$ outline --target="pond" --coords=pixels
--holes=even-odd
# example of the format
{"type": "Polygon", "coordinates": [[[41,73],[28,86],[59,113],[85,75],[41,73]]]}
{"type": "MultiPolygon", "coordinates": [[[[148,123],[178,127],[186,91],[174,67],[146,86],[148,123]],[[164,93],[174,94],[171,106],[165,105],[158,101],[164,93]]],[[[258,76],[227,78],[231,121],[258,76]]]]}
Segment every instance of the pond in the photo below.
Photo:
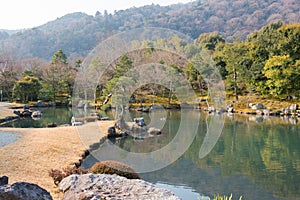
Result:
{"type": "MultiPolygon", "coordinates": [[[[177,195],[183,199],[206,199],[205,196],[212,197],[217,194],[229,195],[233,193],[233,199],[237,199],[241,196],[245,199],[263,199],[267,200],[292,199],[300,199],[300,126],[296,119],[290,118],[246,116],[238,115],[231,116],[221,115],[214,116],[205,113],[201,113],[200,121],[197,133],[187,151],[178,159],[166,167],[155,171],[140,174],[143,179],[157,185],[171,190],[177,195]],[[208,130],[207,126],[213,119],[223,121],[224,125],[220,136],[210,152],[206,155],[200,156],[199,152],[204,142],[208,130]]],[[[180,126],[180,122],[182,113],[179,111],[167,111],[165,122],[162,135],[141,140],[125,139],[109,142],[105,145],[117,145],[118,147],[130,152],[151,152],[159,149],[168,144],[175,136],[180,126]]],[[[87,168],[97,161],[91,156],[84,161],[83,166],[87,168]]],[[[144,116],[146,123],[150,123],[150,118],[146,113],[141,114],[134,112],[130,116],[144,116]]],[[[195,111],[190,111],[186,114],[192,118],[195,116],[195,111]]]]}
{"type": "MultiPolygon", "coordinates": [[[[164,188],[172,190],[175,194],[183,199],[206,199],[207,196],[212,197],[217,194],[233,194],[234,200],[243,195],[243,199],[264,199],[268,200],[295,199],[300,199],[300,122],[296,118],[265,117],[235,115],[231,116],[221,115],[209,115],[205,113],[200,113],[198,130],[191,144],[185,153],[174,162],[164,168],[150,172],[140,174],[143,179],[164,188]],[[204,142],[208,129],[208,124],[214,120],[224,121],[224,125],[221,134],[210,152],[203,157],[199,156],[199,152],[204,142]]],[[[132,139],[124,139],[107,142],[108,145],[115,145],[129,152],[135,152],[139,153],[155,151],[160,149],[172,141],[179,129],[182,118],[182,112],[175,110],[168,110],[163,116],[159,110],[148,113],[134,112],[129,112],[129,118],[144,117],[146,124],[154,124],[163,122],[163,133],[157,136],[140,140],[132,139]],[[155,114],[158,121],[153,120],[152,114],[155,114]]],[[[47,123],[69,124],[73,114],[71,108],[42,108],[43,117],[39,120],[27,119],[20,120],[4,125],[12,127],[46,127],[47,123]]],[[[16,140],[19,135],[1,132],[0,137],[5,137],[5,144],[1,144],[2,139],[0,138],[0,147],[16,140]]],[[[84,160],[83,166],[87,168],[96,162],[92,155],[84,160]]],[[[196,111],[191,110],[183,114],[189,119],[194,119],[197,115],[196,111]]],[[[108,117],[112,118],[113,113],[107,113],[108,117]]],[[[189,131],[189,126],[185,128],[189,131]]]]}
{"type": "Polygon", "coordinates": [[[68,107],[49,107],[45,108],[33,108],[42,112],[42,117],[39,119],[35,120],[29,117],[30,118],[25,118],[7,123],[2,125],[4,127],[25,128],[29,128],[31,127],[36,128],[40,128],[47,127],[47,124],[52,123],[56,123],[57,125],[70,124],[71,118],[73,114],[72,113],[72,109],[68,107]]]}
{"type": "Polygon", "coordinates": [[[19,135],[20,134],[8,132],[0,132],[0,148],[14,142],[18,139],[19,135]]]}

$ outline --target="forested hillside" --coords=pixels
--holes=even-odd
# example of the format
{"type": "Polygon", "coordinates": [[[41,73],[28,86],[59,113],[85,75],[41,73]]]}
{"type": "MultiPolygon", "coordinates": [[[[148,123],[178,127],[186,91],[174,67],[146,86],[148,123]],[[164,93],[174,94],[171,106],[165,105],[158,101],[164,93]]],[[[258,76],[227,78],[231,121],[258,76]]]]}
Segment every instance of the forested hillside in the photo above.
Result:
{"type": "MultiPolygon", "coordinates": [[[[133,86],[138,85],[135,75],[129,76],[124,79],[123,75],[130,71],[133,67],[142,66],[147,63],[159,63],[171,67],[160,69],[166,71],[155,76],[167,81],[172,82],[168,77],[175,77],[179,73],[184,75],[199,96],[206,96],[208,87],[205,78],[207,67],[202,68],[197,64],[205,48],[214,61],[226,85],[227,96],[237,99],[242,96],[254,94],[274,99],[288,99],[299,98],[300,84],[300,23],[283,24],[282,22],[271,23],[259,30],[249,34],[245,40],[237,40],[233,42],[226,41],[216,33],[203,33],[190,44],[183,41],[177,36],[163,39],[159,38],[153,41],[140,41],[143,48],[124,54],[118,59],[105,69],[97,86],[99,96],[97,98],[101,102],[114,90],[121,77],[133,86]],[[189,62],[176,54],[172,51],[184,53],[187,57],[189,62]],[[162,47],[168,51],[161,50],[162,47]]],[[[3,92],[3,99],[16,100],[24,102],[36,100],[50,101],[65,105],[69,103],[72,96],[74,83],[77,73],[81,68],[82,60],[70,60],[63,51],[60,49],[53,54],[51,62],[38,59],[21,60],[17,62],[11,61],[0,63],[2,67],[0,73],[0,88],[3,92]]],[[[167,96],[170,103],[174,88],[180,89],[179,81],[173,81],[169,88],[156,84],[145,85],[134,92],[136,99],[144,99],[148,95],[154,95],[167,96]]],[[[92,70],[84,73],[97,74],[103,64],[97,56],[92,59],[90,66],[92,70]]],[[[138,77],[147,76],[155,71],[155,66],[151,64],[144,67],[138,77]]],[[[130,84],[126,86],[128,91],[130,84]]]]}
{"type": "Polygon", "coordinates": [[[9,34],[5,31],[0,30],[0,41],[5,39],[9,37],[9,34]]]}
{"type": "MultiPolygon", "coordinates": [[[[124,74],[133,66],[139,66],[141,63],[135,63],[138,58],[142,59],[145,63],[153,63],[155,60],[173,67],[177,71],[183,73],[190,82],[192,88],[200,94],[204,94],[207,89],[207,84],[205,80],[205,71],[207,68],[195,67],[201,55],[201,51],[197,51],[204,48],[208,50],[221,74],[224,81],[225,81],[227,94],[238,100],[239,96],[243,96],[249,94],[256,94],[270,98],[281,99],[291,99],[294,97],[299,97],[300,85],[300,23],[284,24],[281,22],[271,23],[259,30],[249,34],[245,40],[237,40],[233,42],[226,42],[221,36],[216,33],[203,33],[195,40],[194,44],[187,44],[175,37],[165,40],[152,41],[146,49],[146,56],[141,53],[128,53],[125,57],[121,57],[111,72],[106,74],[110,76],[105,84],[100,88],[104,88],[104,94],[108,94],[112,92],[116,84],[121,76],[120,71],[124,74]],[[164,55],[164,52],[157,50],[163,43],[165,48],[171,47],[176,49],[176,52],[182,52],[190,58],[190,63],[185,62],[174,55],[164,55]]],[[[157,93],[164,89],[158,88],[146,88],[146,92],[156,91],[157,93]]],[[[148,44],[145,40],[142,44],[148,44]]],[[[175,88],[177,83],[174,83],[175,88]]]]}
{"type": "Polygon", "coordinates": [[[235,91],[236,100],[238,100],[238,94],[253,93],[257,93],[261,95],[278,98],[290,99],[292,95],[299,96],[300,86],[300,23],[290,24],[283,24],[280,22],[269,24],[261,29],[250,34],[245,41],[236,41],[232,43],[223,43],[221,42],[216,45],[213,56],[221,72],[223,72],[223,78],[226,79],[227,87],[228,91],[235,91]]]}
{"type": "Polygon", "coordinates": [[[62,48],[68,57],[73,58],[84,56],[103,39],[113,34],[130,29],[147,26],[152,27],[160,27],[174,29],[186,34],[195,39],[202,33],[207,32],[218,32],[222,37],[228,41],[232,41],[237,37],[243,39],[252,32],[259,29],[263,26],[275,21],[281,21],[287,23],[300,21],[300,6],[298,0],[203,0],[185,4],[179,4],[168,6],[151,5],[138,8],[132,8],[125,10],[116,11],[112,14],[97,12],[94,17],[83,13],[72,13],[57,19],[44,25],[10,35],[0,32],[1,49],[4,54],[9,54],[16,59],[38,57],[46,60],[50,60],[52,55],[59,49],[62,48]]]}

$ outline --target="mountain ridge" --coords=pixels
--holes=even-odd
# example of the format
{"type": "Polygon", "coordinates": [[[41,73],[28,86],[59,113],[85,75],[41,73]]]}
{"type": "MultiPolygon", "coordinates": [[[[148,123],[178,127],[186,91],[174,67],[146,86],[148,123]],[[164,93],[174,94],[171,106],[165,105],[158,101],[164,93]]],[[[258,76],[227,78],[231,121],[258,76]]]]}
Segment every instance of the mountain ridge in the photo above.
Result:
{"type": "Polygon", "coordinates": [[[183,3],[166,6],[162,6],[153,4],[140,7],[134,7],[124,10],[116,11],[112,14],[98,12],[93,16],[81,12],[71,13],[39,26],[9,35],[5,34],[0,34],[0,49],[5,52],[12,52],[17,59],[38,57],[49,61],[51,57],[58,49],[63,49],[67,56],[73,58],[85,56],[102,40],[114,34],[135,28],[150,27],[156,27],[173,29],[183,33],[195,39],[201,34],[207,32],[216,32],[228,41],[232,41],[236,38],[244,39],[250,33],[261,28],[271,22],[282,21],[285,23],[300,22],[300,6],[297,0],[264,0],[260,1],[240,0],[235,1],[231,0],[204,0],[181,4],[183,3]]]}

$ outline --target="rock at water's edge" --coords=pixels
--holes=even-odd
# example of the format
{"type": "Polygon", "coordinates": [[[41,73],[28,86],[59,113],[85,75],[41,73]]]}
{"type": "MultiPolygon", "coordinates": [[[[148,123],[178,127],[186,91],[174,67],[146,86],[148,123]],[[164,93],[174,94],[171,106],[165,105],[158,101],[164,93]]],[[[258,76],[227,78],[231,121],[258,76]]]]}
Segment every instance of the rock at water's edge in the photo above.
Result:
{"type": "Polygon", "coordinates": [[[123,199],[130,200],[139,199],[166,200],[179,200],[180,198],[176,197],[171,191],[164,189],[155,187],[154,185],[148,182],[142,180],[136,179],[128,179],[117,175],[99,174],[85,174],[83,175],[72,175],[63,179],[59,185],[59,189],[64,192],[63,200],[75,199],[79,200],[88,199],[99,199],[103,198],[108,200],[111,199],[123,199]]]}
{"type": "Polygon", "coordinates": [[[153,127],[150,127],[147,132],[151,135],[160,135],[161,134],[161,130],[153,127]]]}

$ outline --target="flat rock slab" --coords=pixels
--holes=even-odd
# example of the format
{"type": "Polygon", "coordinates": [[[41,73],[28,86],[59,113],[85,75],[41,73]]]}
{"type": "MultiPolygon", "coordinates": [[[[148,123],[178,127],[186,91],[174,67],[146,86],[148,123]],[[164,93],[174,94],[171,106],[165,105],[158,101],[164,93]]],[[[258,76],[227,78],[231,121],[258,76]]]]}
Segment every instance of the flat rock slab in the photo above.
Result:
{"type": "Polygon", "coordinates": [[[82,175],[72,175],[62,180],[59,186],[59,189],[64,192],[63,200],[67,200],[74,199],[78,200],[91,199],[95,200],[99,199],[114,200],[137,200],[135,199],[144,200],[179,200],[180,198],[176,197],[171,191],[164,189],[155,187],[154,185],[148,182],[142,180],[136,179],[129,179],[117,175],[99,174],[86,174],[82,175]]]}

